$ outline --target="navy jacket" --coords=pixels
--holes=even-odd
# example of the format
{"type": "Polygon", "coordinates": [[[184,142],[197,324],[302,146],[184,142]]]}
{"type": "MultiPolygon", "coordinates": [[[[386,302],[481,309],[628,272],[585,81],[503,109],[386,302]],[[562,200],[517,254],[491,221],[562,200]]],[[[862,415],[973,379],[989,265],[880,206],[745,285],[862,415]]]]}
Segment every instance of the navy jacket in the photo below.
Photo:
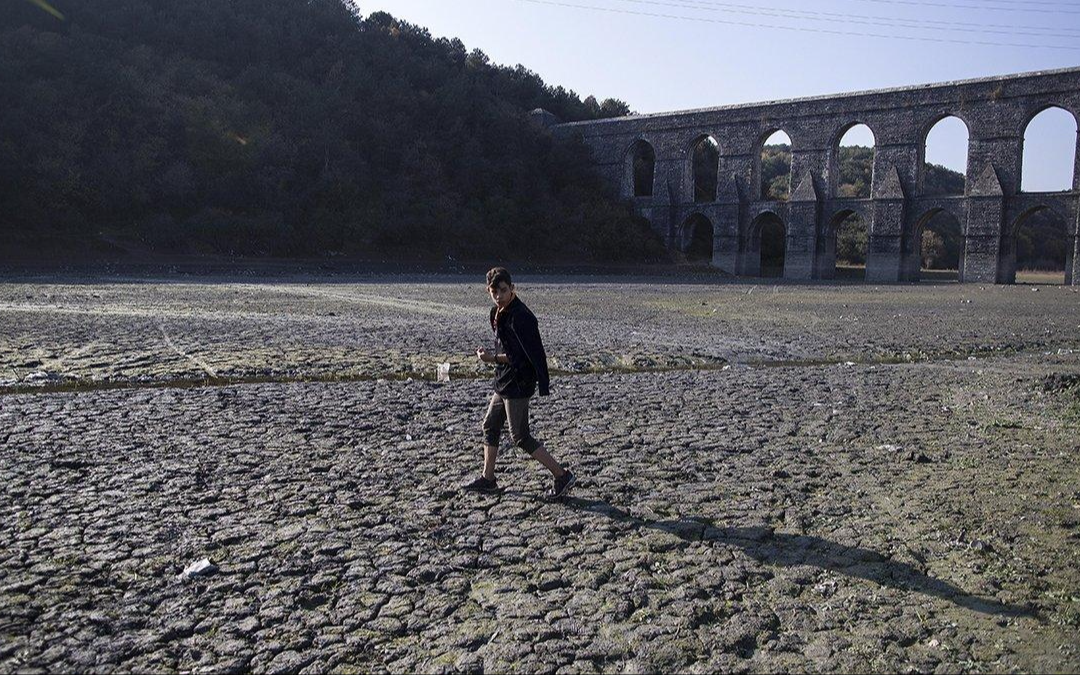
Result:
{"type": "Polygon", "coordinates": [[[491,307],[489,318],[497,343],[496,354],[507,354],[510,364],[495,364],[494,391],[507,398],[527,398],[532,396],[538,386],[541,397],[549,395],[549,377],[545,351],[541,340],[536,317],[520,299],[515,297],[496,322],[497,307],[491,307]]]}

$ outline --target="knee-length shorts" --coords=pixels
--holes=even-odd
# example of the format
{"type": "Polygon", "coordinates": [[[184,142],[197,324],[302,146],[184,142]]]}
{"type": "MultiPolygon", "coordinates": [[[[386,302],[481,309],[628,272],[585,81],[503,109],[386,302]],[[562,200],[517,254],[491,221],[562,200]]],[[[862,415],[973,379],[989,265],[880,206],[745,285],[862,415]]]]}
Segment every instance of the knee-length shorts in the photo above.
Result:
{"type": "Polygon", "coordinates": [[[498,446],[503,427],[509,422],[511,440],[515,445],[531,455],[541,446],[540,442],[531,435],[529,427],[529,398],[506,398],[497,393],[492,394],[483,422],[484,441],[487,446],[498,446]]]}

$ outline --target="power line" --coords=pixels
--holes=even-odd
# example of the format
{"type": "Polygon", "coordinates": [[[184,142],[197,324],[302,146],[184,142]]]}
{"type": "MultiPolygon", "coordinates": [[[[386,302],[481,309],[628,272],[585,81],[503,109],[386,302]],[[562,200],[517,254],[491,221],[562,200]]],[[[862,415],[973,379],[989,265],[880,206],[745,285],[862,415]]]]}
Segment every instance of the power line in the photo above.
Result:
{"type": "MultiPolygon", "coordinates": [[[[717,7],[745,10],[749,13],[778,13],[792,15],[792,18],[806,18],[814,16],[832,17],[845,19],[852,18],[908,23],[918,27],[924,24],[933,24],[947,26],[963,26],[975,28],[998,28],[1043,31],[1069,31],[1080,34],[1080,28],[1037,26],[1010,24],[999,24],[958,21],[948,21],[929,19],[911,19],[900,17],[885,17],[870,15],[808,10],[797,10],[775,7],[765,7],[704,0],[676,0],[682,4],[698,6],[703,9],[717,7]]],[[[1073,35],[1059,35],[1063,37],[1073,37],[1073,35]]],[[[615,0],[629,2],[636,0],[615,0]]]]}
{"type": "Polygon", "coordinates": [[[1075,6],[1075,2],[1066,2],[1051,0],[982,0],[983,2],[1004,4],[1027,5],[1039,5],[1060,6],[1071,7],[1075,6]]]}
{"type": "MultiPolygon", "coordinates": [[[[1070,14],[1075,15],[1080,14],[1080,10],[1059,10],[1032,8],[1008,7],[992,7],[983,5],[963,4],[957,4],[919,0],[849,0],[856,2],[867,2],[881,4],[903,5],[957,9],[971,9],[989,11],[1014,12],[1028,12],[1050,14],[1070,14]]],[[[1072,3],[1059,3],[1069,7],[1072,3]]],[[[1019,4],[1010,2],[1011,5],[1019,4]]]]}
{"type": "Polygon", "coordinates": [[[1080,47],[1072,46],[992,42],[986,41],[966,40],[847,31],[819,28],[810,28],[751,22],[646,12],[604,7],[589,6],[551,0],[516,0],[519,2],[621,14],[691,21],[756,28],[764,28],[797,32],[907,40],[912,41],[1002,47],[1012,47],[1042,49],[1059,49],[1073,51],[1080,51],[1080,47]]]}
{"type": "Polygon", "coordinates": [[[983,2],[1004,4],[1033,5],[1067,6],[1075,6],[1075,2],[1064,2],[1056,0],[982,0],[983,2]]]}
{"type": "MultiPolygon", "coordinates": [[[[827,21],[832,22],[842,18],[846,23],[897,28],[987,34],[1018,35],[1036,37],[1051,37],[1074,39],[1080,35],[1064,33],[1030,32],[1016,31],[1018,27],[1000,26],[1009,30],[990,28],[966,28],[957,23],[937,21],[931,23],[946,25],[919,25],[925,23],[919,20],[894,19],[887,17],[877,17],[862,15],[847,15],[839,13],[792,10],[773,8],[755,8],[745,5],[737,5],[728,3],[700,2],[696,0],[677,0],[673,2],[663,2],[659,0],[614,0],[620,2],[647,5],[674,7],[684,9],[741,14],[813,21],[827,21]],[[905,25],[894,21],[914,22],[915,25],[905,25]]],[[[966,24],[977,26],[981,24],[966,24]]],[[[1048,28],[1040,30],[1055,30],[1048,28]]]]}

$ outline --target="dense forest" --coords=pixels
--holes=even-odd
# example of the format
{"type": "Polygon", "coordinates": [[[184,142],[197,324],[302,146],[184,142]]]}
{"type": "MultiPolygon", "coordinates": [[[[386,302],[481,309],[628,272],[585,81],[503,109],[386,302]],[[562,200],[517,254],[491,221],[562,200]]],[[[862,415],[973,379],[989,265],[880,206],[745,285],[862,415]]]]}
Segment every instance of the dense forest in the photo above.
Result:
{"type": "Polygon", "coordinates": [[[578,142],[556,142],[526,114],[539,106],[568,121],[627,114],[627,105],[616,99],[598,101],[546,83],[527,68],[493,65],[484,53],[379,12],[365,17],[342,0],[53,0],[62,21],[29,2],[7,3],[0,17],[0,80],[5,94],[0,116],[0,245],[47,252],[65,247],[79,251],[108,242],[138,245],[151,252],[272,256],[382,256],[415,259],[474,259],[640,261],[664,256],[662,245],[643,221],[610,195],[590,166],[586,148],[578,142]]]}

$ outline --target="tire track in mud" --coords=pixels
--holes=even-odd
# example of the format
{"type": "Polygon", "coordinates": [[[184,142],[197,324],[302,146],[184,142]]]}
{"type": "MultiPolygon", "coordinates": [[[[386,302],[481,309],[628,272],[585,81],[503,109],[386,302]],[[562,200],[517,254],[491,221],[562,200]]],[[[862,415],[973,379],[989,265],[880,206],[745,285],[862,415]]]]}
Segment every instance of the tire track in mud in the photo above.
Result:
{"type": "Polygon", "coordinates": [[[214,369],[209,366],[206,362],[177,346],[166,331],[164,325],[159,322],[158,327],[164,339],[165,344],[173,351],[177,354],[198,366],[208,374],[210,378],[216,379],[218,376],[214,369]]]}

